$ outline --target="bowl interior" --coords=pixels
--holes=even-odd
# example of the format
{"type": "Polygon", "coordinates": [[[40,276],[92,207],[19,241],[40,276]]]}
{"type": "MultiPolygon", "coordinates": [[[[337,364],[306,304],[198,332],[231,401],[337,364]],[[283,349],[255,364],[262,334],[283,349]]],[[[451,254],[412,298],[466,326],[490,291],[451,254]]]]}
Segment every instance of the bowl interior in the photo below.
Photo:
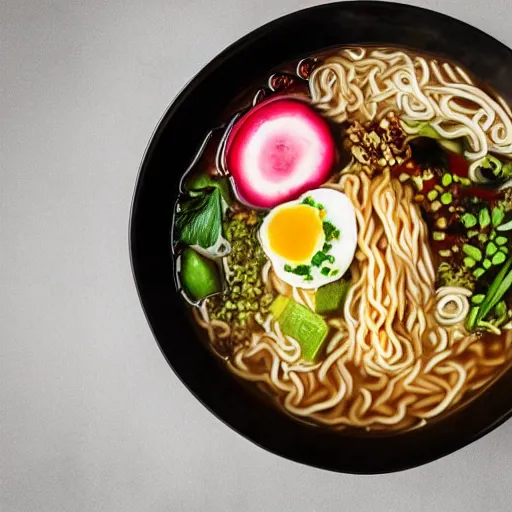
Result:
{"type": "Polygon", "coordinates": [[[178,96],[162,118],[150,142],[142,163],[133,201],[130,231],[130,246],[134,276],[145,313],[162,352],[177,375],[195,396],[215,415],[235,430],[257,444],[275,453],[299,462],[331,470],[355,473],[375,473],[401,470],[422,464],[447,454],[473,441],[501,423],[511,414],[512,398],[509,393],[512,382],[512,373],[506,373],[486,391],[463,408],[417,430],[388,434],[340,433],[300,423],[273,408],[250,393],[223,368],[200,340],[191,323],[183,300],[175,289],[170,244],[171,222],[179,181],[205,135],[218,122],[229,103],[249,89],[254,90],[269,71],[287,62],[339,46],[352,45],[394,45],[447,56],[457,61],[508,99],[512,98],[512,53],[507,47],[477,29],[440,14],[404,5],[380,2],[345,2],[307,9],[281,18],[255,31],[228,48],[203,69],[178,96]]]}

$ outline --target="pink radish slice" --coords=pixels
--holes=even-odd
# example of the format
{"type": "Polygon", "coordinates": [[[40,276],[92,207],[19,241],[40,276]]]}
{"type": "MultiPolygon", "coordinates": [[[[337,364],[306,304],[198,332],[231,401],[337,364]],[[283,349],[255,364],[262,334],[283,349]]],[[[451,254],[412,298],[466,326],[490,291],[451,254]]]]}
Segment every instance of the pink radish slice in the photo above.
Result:
{"type": "Polygon", "coordinates": [[[258,105],[239,120],[228,138],[226,149],[226,159],[227,167],[235,182],[238,193],[242,200],[256,207],[271,208],[276,205],[296,198],[309,189],[316,188],[326,181],[334,163],[336,154],[335,144],[327,124],[323,118],[304,102],[289,98],[271,98],[258,105]]]}

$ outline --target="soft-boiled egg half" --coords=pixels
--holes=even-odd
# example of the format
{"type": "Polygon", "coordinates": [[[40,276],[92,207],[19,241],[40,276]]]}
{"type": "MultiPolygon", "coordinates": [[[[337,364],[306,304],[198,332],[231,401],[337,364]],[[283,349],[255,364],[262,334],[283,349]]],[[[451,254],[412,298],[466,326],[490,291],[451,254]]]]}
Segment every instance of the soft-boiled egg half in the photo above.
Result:
{"type": "Polygon", "coordinates": [[[278,278],[295,287],[310,289],[317,288],[342,277],[349,267],[353,259],[357,244],[357,227],[354,207],[348,197],[343,193],[332,189],[323,188],[309,191],[301,196],[298,200],[285,203],[273,208],[265,218],[260,228],[259,235],[262,246],[271,263],[278,278]]]}

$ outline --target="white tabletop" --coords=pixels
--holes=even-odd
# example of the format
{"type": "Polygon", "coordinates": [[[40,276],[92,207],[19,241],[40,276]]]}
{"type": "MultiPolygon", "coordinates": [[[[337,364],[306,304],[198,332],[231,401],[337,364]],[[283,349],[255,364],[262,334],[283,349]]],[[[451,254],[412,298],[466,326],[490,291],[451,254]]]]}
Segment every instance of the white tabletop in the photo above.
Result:
{"type": "MultiPolygon", "coordinates": [[[[350,512],[509,511],[512,497],[512,420],[477,442],[441,460],[407,472],[370,477],[335,474],[299,465],[268,453],[231,431],[196,401],[169,369],[149,330],[136,293],[130,269],[127,234],[130,203],[140,161],[155,124],[171,100],[191,76],[228,44],[265,22],[315,2],[295,0],[190,0],[104,1],[52,0],[1,0],[0,7],[0,508],[1,512],[170,511],[346,511],[350,512]]],[[[427,0],[413,3],[437,9],[471,23],[512,46],[512,17],[509,0],[493,0],[488,7],[479,0],[427,0]]]]}

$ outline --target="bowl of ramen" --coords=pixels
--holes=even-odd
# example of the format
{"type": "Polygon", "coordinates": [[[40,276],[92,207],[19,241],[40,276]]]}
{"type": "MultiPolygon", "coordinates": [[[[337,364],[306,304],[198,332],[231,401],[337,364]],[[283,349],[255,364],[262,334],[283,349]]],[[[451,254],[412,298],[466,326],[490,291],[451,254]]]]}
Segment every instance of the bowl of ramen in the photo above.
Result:
{"type": "Polygon", "coordinates": [[[211,412],[243,436],[274,453],[302,463],[341,472],[372,473],[395,471],[423,464],[461,448],[505,421],[511,415],[512,293],[512,52],[490,36],[444,15],[404,5],[378,2],[349,2],[316,7],[288,15],[253,32],[222,52],[187,85],[162,117],[145,153],[134,195],[131,222],[131,254],[135,280],[147,319],[165,357],[180,379],[211,412]]]}

